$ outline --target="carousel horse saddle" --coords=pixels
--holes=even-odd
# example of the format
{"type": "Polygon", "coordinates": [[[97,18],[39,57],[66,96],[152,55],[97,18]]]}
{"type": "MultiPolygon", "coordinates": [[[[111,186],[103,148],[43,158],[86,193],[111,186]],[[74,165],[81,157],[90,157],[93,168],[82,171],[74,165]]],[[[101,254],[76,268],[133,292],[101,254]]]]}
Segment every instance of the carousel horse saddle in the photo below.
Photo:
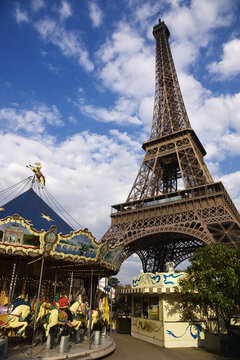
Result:
{"type": "Polygon", "coordinates": [[[72,326],[70,325],[72,325],[69,320],[69,318],[67,313],[68,312],[62,309],[58,309],[58,320],[59,322],[68,323],[68,325],[72,326]]]}

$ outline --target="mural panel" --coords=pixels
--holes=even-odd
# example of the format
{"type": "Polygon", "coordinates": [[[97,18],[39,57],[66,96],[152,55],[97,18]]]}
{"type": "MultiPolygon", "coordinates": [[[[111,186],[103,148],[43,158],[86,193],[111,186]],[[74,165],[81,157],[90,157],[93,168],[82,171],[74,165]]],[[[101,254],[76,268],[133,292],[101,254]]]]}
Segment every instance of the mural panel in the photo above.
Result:
{"type": "Polygon", "coordinates": [[[9,244],[13,246],[17,246],[30,247],[28,246],[39,248],[40,246],[40,239],[39,235],[36,235],[30,232],[27,228],[27,227],[15,221],[16,222],[10,222],[3,224],[0,225],[0,243],[9,244]]]}
{"type": "Polygon", "coordinates": [[[63,253],[69,255],[74,255],[83,256],[87,258],[96,258],[97,254],[98,247],[93,240],[89,236],[89,235],[83,233],[79,233],[81,234],[74,235],[68,238],[67,237],[61,238],[60,239],[60,243],[56,246],[55,251],[59,253],[63,253]]]}
{"type": "Polygon", "coordinates": [[[118,266],[121,264],[123,254],[123,250],[122,247],[119,246],[112,250],[110,249],[103,258],[103,260],[113,265],[118,266]]]}

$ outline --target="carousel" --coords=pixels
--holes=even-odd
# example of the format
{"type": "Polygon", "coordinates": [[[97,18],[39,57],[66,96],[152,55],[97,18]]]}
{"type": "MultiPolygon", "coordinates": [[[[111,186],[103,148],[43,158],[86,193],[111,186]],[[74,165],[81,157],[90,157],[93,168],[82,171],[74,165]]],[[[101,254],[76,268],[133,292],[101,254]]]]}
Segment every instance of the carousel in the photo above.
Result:
{"type": "Polygon", "coordinates": [[[107,278],[117,273],[123,259],[123,250],[122,246],[112,247],[108,244],[98,244],[90,231],[86,228],[82,228],[60,204],[54,199],[45,186],[45,178],[41,171],[41,164],[36,162],[35,166],[28,166],[34,175],[0,192],[0,359],[7,357],[11,359],[38,358],[73,358],[81,355],[81,351],[91,351],[101,345],[101,334],[107,338],[107,334],[111,333],[111,319],[108,314],[111,310],[111,299],[108,286],[103,293],[98,288],[98,283],[101,278],[107,278]]]}

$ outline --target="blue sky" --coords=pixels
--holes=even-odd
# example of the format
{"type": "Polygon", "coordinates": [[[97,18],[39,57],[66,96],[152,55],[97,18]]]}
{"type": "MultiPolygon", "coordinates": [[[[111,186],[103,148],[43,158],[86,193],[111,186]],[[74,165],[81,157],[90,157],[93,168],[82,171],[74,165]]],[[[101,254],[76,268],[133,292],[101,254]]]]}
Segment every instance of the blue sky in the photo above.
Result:
{"type": "MultiPolygon", "coordinates": [[[[110,224],[110,205],[125,201],[133,183],[143,157],[142,142],[149,138],[153,107],[154,85],[155,41],[152,35],[152,27],[157,23],[158,11],[171,32],[170,43],[184,100],[192,126],[207,151],[206,162],[215,181],[222,180],[239,210],[240,204],[240,172],[239,168],[240,142],[240,91],[239,87],[240,73],[240,4],[238,0],[166,0],[156,1],[146,0],[94,1],[72,0],[64,1],[28,0],[14,1],[6,0],[0,2],[0,141],[1,145],[0,164],[1,171],[0,184],[1,190],[32,174],[26,165],[41,162],[49,191],[84,227],[88,227],[99,240],[110,224]]],[[[140,267],[138,257],[132,257],[122,265],[119,277],[122,282],[128,282],[131,277],[139,273],[140,267]]]]}

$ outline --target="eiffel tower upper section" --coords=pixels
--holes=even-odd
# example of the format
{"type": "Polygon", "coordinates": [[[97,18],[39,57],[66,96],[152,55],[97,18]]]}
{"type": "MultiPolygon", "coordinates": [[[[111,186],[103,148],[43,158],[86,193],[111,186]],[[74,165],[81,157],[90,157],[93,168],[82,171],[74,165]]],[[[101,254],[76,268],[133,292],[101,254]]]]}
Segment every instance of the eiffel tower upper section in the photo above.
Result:
{"type": "Polygon", "coordinates": [[[156,61],[155,94],[152,126],[149,140],[143,143],[145,154],[134,184],[125,203],[112,205],[111,225],[100,241],[124,246],[125,256],[137,253],[142,262],[144,271],[152,272],[157,271],[164,271],[166,262],[173,261],[177,265],[191,256],[198,247],[215,242],[222,242],[232,246],[240,246],[240,215],[221,182],[214,182],[204,161],[205,150],[190,124],[182,97],[168,40],[170,33],[164,22],[160,20],[158,24],[153,28],[153,34],[156,40],[156,61]]]}
{"type": "Polygon", "coordinates": [[[150,139],[155,139],[162,136],[168,135],[174,132],[191,127],[182,97],[172,56],[168,40],[170,34],[168,29],[164,22],[159,19],[159,24],[153,27],[153,34],[156,40],[156,68],[155,91],[155,97],[153,117],[152,127],[150,137],[150,139]]]}
{"type": "Polygon", "coordinates": [[[183,100],[168,40],[170,34],[168,29],[164,22],[159,19],[159,23],[153,28],[153,34],[156,40],[156,64],[155,87],[155,94],[152,126],[149,140],[142,145],[146,152],[141,167],[134,184],[127,199],[127,202],[157,196],[161,194],[177,191],[179,185],[186,189],[201,185],[213,183],[211,176],[204,162],[203,158],[206,153],[198,138],[192,129],[190,124],[183,100]]]}

